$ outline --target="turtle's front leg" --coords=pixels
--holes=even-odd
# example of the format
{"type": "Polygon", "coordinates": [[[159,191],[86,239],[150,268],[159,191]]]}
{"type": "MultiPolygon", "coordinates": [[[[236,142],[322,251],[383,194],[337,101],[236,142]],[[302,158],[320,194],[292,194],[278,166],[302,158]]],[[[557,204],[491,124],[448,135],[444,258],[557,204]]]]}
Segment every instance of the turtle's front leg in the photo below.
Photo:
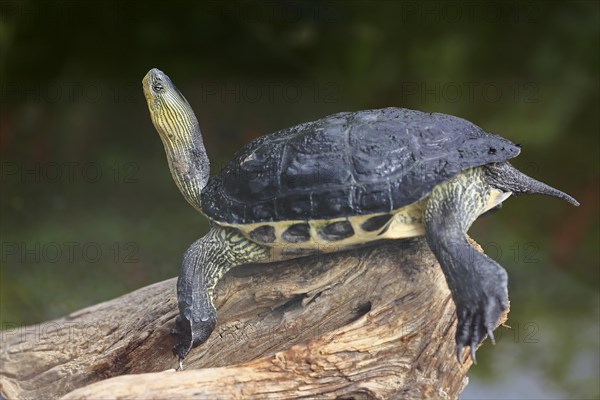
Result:
{"type": "Polygon", "coordinates": [[[270,255],[270,250],[245,238],[238,230],[216,226],[210,230],[208,234],[192,244],[184,255],[177,285],[179,315],[176,320],[175,328],[171,332],[174,340],[173,353],[179,357],[181,369],[182,361],[193,347],[205,342],[215,328],[217,315],[213,300],[214,290],[218,282],[229,269],[244,264],[266,261],[270,255]]]}
{"type": "Polygon", "coordinates": [[[472,360],[476,363],[475,350],[486,334],[494,341],[493,330],[502,313],[508,308],[507,277],[506,271],[497,263],[471,246],[467,239],[466,232],[474,221],[484,210],[490,195],[490,189],[483,176],[482,168],[476,168],[466,171],[451,180],[434,188],[427,203],[424,216],[427,242],[439,262],[444,273],[456,307],[458,323],[455,337],[459,362],[463,346],[470,346],[472,360]]]}

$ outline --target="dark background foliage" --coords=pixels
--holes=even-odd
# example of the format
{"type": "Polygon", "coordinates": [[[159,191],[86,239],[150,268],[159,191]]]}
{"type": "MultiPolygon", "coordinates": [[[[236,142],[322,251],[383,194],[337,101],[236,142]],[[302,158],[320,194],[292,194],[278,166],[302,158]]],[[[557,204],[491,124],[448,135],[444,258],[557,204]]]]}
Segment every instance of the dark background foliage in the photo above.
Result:
{"type": "Polygon", "coordinates": [[[510,276],[511,314],[495,348],[486,343],[479,352],[480,364],[473,368],[465,398],[497,397],[530,398],[597,398],[599,366],[599,226],[598,222],[599,170],[599,8],[597,2],[405,2],[379,1],[155,2],[67,1],[45,2],[1,0],[0,5],[1,247],[1,321],[4,332],[59,316],[177,274],[181,255],[190,243],[207,231],[207,221],[184,201],[170,177],[161,143],[151,124],[141,90],[141,79],[151,67],[159,67],[171,76],[197,112],[214,172],[218,171],[237,149],[260,135],[340,111],[396,106],[458,115],[524,146],[514,164],[528,173],[575,196],[583,204],[578,209],[551,198],[525,197],[510,200],[501,212],[477,222],[471,232],[490,255],[506,267],[510,276]]]}

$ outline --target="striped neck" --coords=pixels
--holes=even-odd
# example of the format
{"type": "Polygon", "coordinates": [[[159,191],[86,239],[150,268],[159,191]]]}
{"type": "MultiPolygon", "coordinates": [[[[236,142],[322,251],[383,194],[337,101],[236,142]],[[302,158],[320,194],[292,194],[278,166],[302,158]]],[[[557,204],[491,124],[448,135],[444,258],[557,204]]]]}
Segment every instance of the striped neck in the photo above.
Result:
{"type": "Polygon", "coordinates": [[[202,139],[201,133],[197,119],[191,107],[185,98],[166,75],[159,70],[153,69],[146,76],[142,82],[152,121],[159,134],[164,146],[171,173],[175,182],[185,198],[194,207],[201,212],[201,192],[207,183],[210,171],[209,160],[202,139]]]}
{"type": "Polygon", "coordinates": [[[185,130],[180,132],[186,134],[174,136],[166,141],[161,133],[161,135],[171,173],[174,180],[184,197],[191,205],[199,211],[202,211],[201,204],[201,191],[205,187],[209,177],[209,161],[203,144],[200,130],[196,121],[195,125],[187,126],[185,130]]]}

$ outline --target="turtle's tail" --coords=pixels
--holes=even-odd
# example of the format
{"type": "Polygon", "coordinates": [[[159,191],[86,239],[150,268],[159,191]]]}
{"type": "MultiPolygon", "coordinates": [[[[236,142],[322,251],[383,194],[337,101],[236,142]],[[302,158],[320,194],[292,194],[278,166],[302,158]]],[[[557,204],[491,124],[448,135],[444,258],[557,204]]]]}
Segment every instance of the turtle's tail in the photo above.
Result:
{"type": "Polygon", "coordinates": [[[513,192],[515,195],[528,194],[539,194],[551,196],[559,198],[568,202],[575,206],[579,206],[579,202],[567,194],[561,191],[532,178],[513,167],[509,162],[503,162],[505,163],[490,164],[486,166],[486,175],[490,184],[500,190],[513,192]]]}

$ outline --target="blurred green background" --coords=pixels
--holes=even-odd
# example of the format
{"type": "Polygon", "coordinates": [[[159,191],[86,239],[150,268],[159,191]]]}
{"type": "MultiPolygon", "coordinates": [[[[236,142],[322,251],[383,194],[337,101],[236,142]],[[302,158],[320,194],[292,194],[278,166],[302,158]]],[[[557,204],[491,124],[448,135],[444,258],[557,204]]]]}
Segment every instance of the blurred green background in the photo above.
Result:
{"type": "Polygon", "coordinates": [[[168,73],[196,110],[214,171],[218,171],[236,150],[255,137],[336,112],[393,106],[448,113],[465,118],[524,147],[514,164],[529,174],[573,195],[583,204],[578,209],[551,198],[527,197],[509,200],[501,212],[477,222],[470,233],[509,272],[511,309],[507,328],[499,328],[497,346],[483,345],[462,398],[596,398],[600,397],[599,260],[599,2],[402,2],[382,1],[155,2],[1,1],[0,5],[1,249],[1,320],[3,329],[48,320],[176,275],[184,249],[208,230],[207,221],[186,203],[171,179],[160,140],[151,123],[141,89],[141,77],[154,66],[168,73]]]}

